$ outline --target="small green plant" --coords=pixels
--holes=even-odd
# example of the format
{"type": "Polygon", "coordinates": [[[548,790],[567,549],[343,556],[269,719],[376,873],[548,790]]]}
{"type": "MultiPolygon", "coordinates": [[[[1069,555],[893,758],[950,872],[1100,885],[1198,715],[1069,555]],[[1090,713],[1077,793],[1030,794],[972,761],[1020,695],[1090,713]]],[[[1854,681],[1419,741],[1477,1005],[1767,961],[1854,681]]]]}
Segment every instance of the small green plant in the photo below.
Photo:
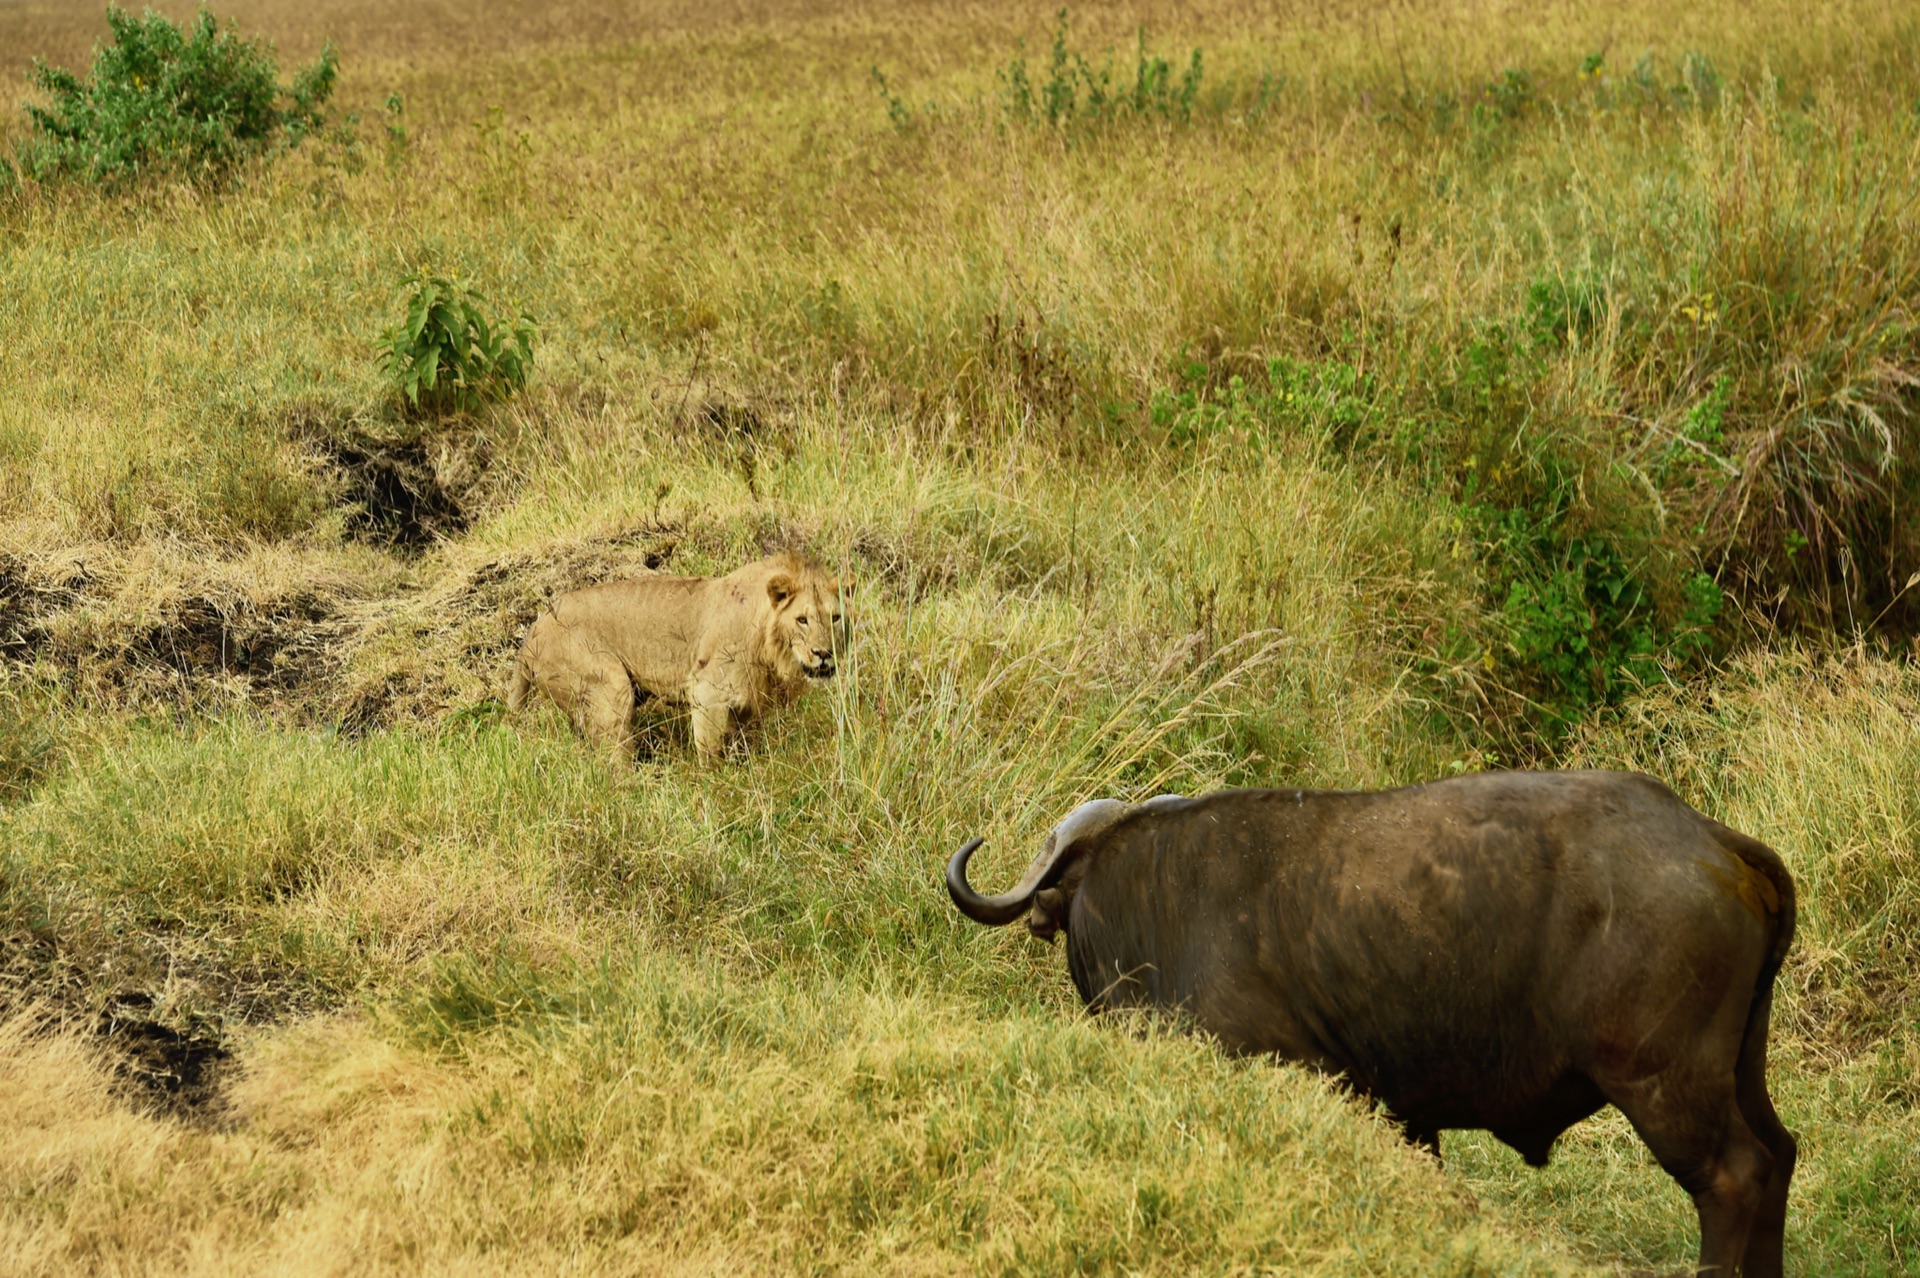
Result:
{"type": "Polygon", "coordinates": [[[535,324],[525,313],[510,325],[486,318],[487,300],[452,279],[425,268],[402,279],[400,289],[411,289],[404,321],[381,334],[378,360],[408,404],[420,408],[474,408],[484,401],[504,398],[524,387],[532,371],[535,324]]]}
{"type": "Polygon", "coordinates": [[[90,79],[36,60],[30,81],[48,98],[45,105],[27,105],[30,133],[17,147],[22,169],[38,182],[64,178],[105,185],[120,184],[150,173],[175,173],[200,182],[222,180],[244,161],[281,145],[294,146],[323,123],[322,109],[333,90],[338,60],[331,44],[287,86],[280,86],[271,47],[255,39],[241,39],[230,25],[223,29],[204,7],[186,31],[154,12],[136,19],[115,5],[106,11],[113,40],[96,50],[90,79]]]}
{"type": "Polygon", "coordinates": [[[1714,466],[1723,477],[1735,474],[1736,468],[1719,454],[1725,441],[1723,421],[1731,400],[1734,384],[1730,377],[1723,375],[1716,379],[1708,395],[1688,409],[1674,434],[1654,457],[1650,472],[1656,482],[1663,483],[1676,472],[1704,466],[1714,466]]]}
{"type": "Polygon", "coordinates": [[[410,138],[404,122],[405,104],[402,95],[396,92],[389,95],[385,103],[384,127],[386,156],[389,167],[396,167],[404,162],[409,148],[410,138]]]}
{"type": "Polygon", "coordinates": [[[1607,300],[1604,284],[1590,277],[1581,276],[1569,277],[1556,276],[1535,279],[1529,284],[1526,299],[1527,331],[1535,346],[1541,348],[1555,348],[1567,345],[1593,331],[1605,314],[1607,300]]]}
{"type": "Polygon", "coordinates": [[[1497,123],[1516,121],[1529,113],[1538,98],[1531,72],[1522,68],[1506,68],[1498,79],[1487,84],[1482,92],[1482,100],[1474,106],[1475,121],[1490,128],[1497,123]]]}
{"type": "MultiPolygon", "coordinates": [[[[1184,69],[1178,70],[1165,57],[1148,54],[1144,30],[1139,31],[1130,79],[1110,46],[1097,66],[1068,45],[1068,9],[1060,8],[1043,79],[1036,80],[1037,70],[1029,70],[1024,40],[1016,41],[1015,56],[996,70],[999,104],[1006,124],[1064,129],[1106,125],[1125,119],[1155,118],[1178,124],[1190,124],[1198,111],[1220,114],[1236,109],[1247,124],[1264,119],[1287,81],[1268,71],[1257,80],[1220,86],[1202,103],[1203,54],[1194,48],[1184,69]]],[[[917,110],[896,92],[876,65],[869,70],[892,124],[902,132],[910,131],[923,113],[929,119],[942,118],[940,107],[930,101],[917,110]]]]}
{"type": "Polygon", "coordinates": [[[885,104],[890,122],[903,133],[912,129],[914,122],[913,110],[905,101],[894,93],[888,81],[876,64],[871,69],[871,77],[885,104]]]}
{"type": "Polygon", "coordinates": [[[1709,111],[1718,107],[1721,94],[1722,78],[1714,64],[1705,54],[1696,51],[1685,54],[1682,60],[1680,82],[1675,89],[1675,98],[1684,100],[1699,109],[1709,111]]]}
{"type": "MultiPolygon", "coordinates": [[[[997,72],[1007,120],[1021,124],[1044,123],[1055,127],[1108,121],[1124,115],[1161,118],[1185,124],[1193,117],[1202,76],[1202,53],[1196,48],[1186,69],[1176,78],[1168,60],[1147,54],[1144,30],[1139,33],[1132,84],[1117,83],[1111,48],[1097,69],[1068,45],[1068,11],[1063,7],[1057,14],[1058,24],[1051,43],[1047,78],[1036,86],[1026,65],[1023,44],[1017,47],[1016,56],[997,72]]],[[[1272,77],[1263,78],[1257,102],[1263,113],[1272,87],[1272,77]]]]}

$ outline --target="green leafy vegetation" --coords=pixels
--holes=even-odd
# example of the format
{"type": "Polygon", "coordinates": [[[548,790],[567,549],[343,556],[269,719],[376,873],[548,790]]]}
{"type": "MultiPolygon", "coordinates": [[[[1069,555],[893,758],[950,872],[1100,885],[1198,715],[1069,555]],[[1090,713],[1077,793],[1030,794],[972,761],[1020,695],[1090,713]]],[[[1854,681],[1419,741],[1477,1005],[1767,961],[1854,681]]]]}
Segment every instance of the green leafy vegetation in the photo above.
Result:
{"type": "MultiPolygon", "coordinates": [[[[1199,112],[1219,117],[1231,111],[1252,122],[1261,118],[1283,85],[1281,78],[1266,71],[1248,85],[1229,80],[1202,94],[1203,51],[1196,47],[1178,68],[1165,57],[1148,52],[1145,28],[1136,29],[1132,59],[1117,64],[1115,47],[1106,47],[1097,65],[1069,44],[1069,10],[1063,6],[1058,12],[1045,68],[1029,68],[1024,40],[1018,41],[1015,55],[994,71],[998,120],[1006,126],[1083,131],[1134,119],[1189,126],[1199,112]]],[[[882,98],[889,121],[900,131],[910,131],[921,118],[932,121],[958,114],[930,100],[918,112],[894,90],[892,83],[876,65],[870,75],[882,98]]]]}
{"type": "Polygon", "coordinates": [[[1191,121],[1203,74],[1201,50],[1195,49],[1177,79],[1167,59],[1147,55],[1144,29],[1139,33],[1132,75],[1116,77],[1111,48],[1097,69],[1068,44],[1068,10],[1059,9],[1045,79],[1036,82],[1020,54],[996,72],[1007,120],[1019,124],[1043,123],[1055,127],[1077,124],[1097,124],[1119,116],[1156,117],[1182,123],[1191,121]]]}
{"type": "Polygon", "coordinates": [[[511,323],[487,319],[487,300],[456,281],[427,268],[404,277],[399,287],[408,290],[405,319],[381,335],[379,364],[411,406],[473,408],[490,399],[504,398],[524,388],[532,371],[535,328],[532,319],[524,314],[511,323]]]}
{"type": "Polygon", "coordinates": [[[146,175],[171,174],[202,182],[221,181],[244,161],[278,147],[293,147],[320,125],[337,76],[338,58],[330,45],[288,85],[280,85],[272,51],[255,39],[243,40],[203,7],[186,30],[151,10],[139,19],[112,5],[106,14],[112,40],[97,49],[89,78],[36,61],[31,81],[44,103],[27,102],[28,134],[17,146],[24,173],[38,181],[69,179],[116,186],[146,175]]]}

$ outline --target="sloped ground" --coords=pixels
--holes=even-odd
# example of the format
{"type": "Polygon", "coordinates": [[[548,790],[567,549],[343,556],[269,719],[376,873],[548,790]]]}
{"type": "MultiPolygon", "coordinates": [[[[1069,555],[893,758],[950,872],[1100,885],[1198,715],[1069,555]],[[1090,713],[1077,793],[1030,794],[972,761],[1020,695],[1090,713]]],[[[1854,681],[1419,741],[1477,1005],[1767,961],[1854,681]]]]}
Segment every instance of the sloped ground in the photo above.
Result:
{"type": "MultiPolygon", "coordinates": [[[[1480,1135],[1450,1134],[1440,1168],[1320,1079],[1219,1054],[1166,1025],[1081,1019],[1054,951],[959,922],[937,886],[946,854],[982,833],[981,878],[1009,879],[1058,815],[1083,798],[1240,784],[1382,785],[1519,760],[1643,768],[1783,852],[1802,886],[1802,927],[1777,1008],[1776,1094],[1804,1144],[1788,1250],[1794,1273],[1904,1273],[1918,1253],[1920,690],[1900,583],[1833,586],[1827,611],[1870,599],[1879,617],[1839,641],[1728,579],[1710,651],[1669,646],[1651,686],[1593,696],[1559,729],[1529,708],[1617,669],[1552,662],[1671,624],[1723,460],[1864,403],[1891,434],[1911,429],[1899,399],[1914,172],[1904,97],[1914,30],[1897,8],[1644,7],[1491,15],[1473,6],[1074,15],[1074,48],[1207,53],[1195,117],[1029,129],[1001,97],[1017,36],[1044,80],[1049,36],[1027,13],[545,7],[537,15],[264,1],[232,11],[298,61],[333,34],[362,141],[317,140],[227,190],[35,191],[0,214],[0,1250],[19,1272],[1532,1272],[1682,1268],[1695,1245],[1691,1207],[1614,1115],[1582,1125],[1542,1174],[1480,1135]],[[519,634],[552,593],[642,571],[715,572],[778,547],[806,548],[859,579],[852,659],[722,768],[699,767],[670,714],[648,720],[642,759],[614,774],[543,707],[510,719],[496,699],[519,634]],[[542,321],[538,377],[509,402],[445,419],[400,412],[369,357],[401,273],[431,258],[542,321]],[[1652,613],[1552,612],[1548,588],[1585,562],[1627,565],[1597,588],[1646,593],[1652,613]],[[1598,278],[1613,291],[1590,328],[1573,293],[1535,285],[1598,278]],[[913,120],[891,123],[874,65],[913,120]],[[1554,572],[1515,568],[1528,536],[1554,572]]],[[[0,13],[0,45],[77,62],[99,16],[25,5],[0,13]]],[[[1733,562],[1773,588],[1771,551],[1733,562]]],[[[1785,536],[1797,488],[1758,527],[1785,536]]]]}

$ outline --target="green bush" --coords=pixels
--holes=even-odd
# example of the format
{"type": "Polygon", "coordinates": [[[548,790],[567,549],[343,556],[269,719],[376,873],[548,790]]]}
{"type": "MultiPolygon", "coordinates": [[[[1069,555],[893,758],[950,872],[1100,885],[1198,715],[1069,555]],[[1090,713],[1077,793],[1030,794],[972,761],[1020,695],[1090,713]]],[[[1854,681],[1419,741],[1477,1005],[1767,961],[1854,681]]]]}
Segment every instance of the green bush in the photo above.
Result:
{"type": "Polygon", "coordinates": [[[412,288],[403,322],[383,332],[378,358],[397,389],[416,409],[472,408],[487,400],[504,398],[524,387],[532,370],[535,327],[530,317],[523,314],[511,326],[486,318],[487,300],[449,278],[425,269],[403,278],[400,288],[412,288]]]}
{"type": "Polygon", "coordinates": [[[115,6],[106,11],[113,41],[97,49],[90,80],[36,60],[31,82],[48,97],[47,105],[26,105],[31,131],[17,149],[24,170],[37,181],[70,178],[98,184],[117,184],[151,173],[177,173],[198,181],[221,180],[243,161],[281,144],[293,146],[322,122],[321,109],[333,90],[338,58],[330,45],[286,87],[280,86],[271,48],[255,39],[242,40],[203,7],[186,32],[158,13],[136,18],[115,6]]]}
{"type": "MultiPolygon", "coordinates": [[[[1388,464],[1441,500],[1457,522],[1461,553],[1478,566],[1474,617],[1440,627],[1425,638],[1420,662],[1471,700],[1459,704],[1505,749],[1525,755],[1556,741],[1582,716],[1650,685],[1686,676],[1717,651],[1725,599],[1702,551],[1699,528],[1662,517],[1658,503],[1624,481],[1616,447],[1607,436],[1551,407],[1549,382],[1568,347],[1587,341],[1606,317],[1610,300],[1598,277],[1534,281],[1509,322],[1485,323],[1456,347],[1436,345],[1417,358],[1416,391],[1341,359],[1269,359],[1264,369],[1229,374],[1186,356],[1176,363],[1177,389],[1158,389],[1146,403],[1147,420],[1171,449],[1325,450],[1388,464]]],[[[1722,377],[1681,419],[1674,435],[1640,471],[1655,483],[1682,482],[1720,440],[1731,383],[1722,377]]]]}
{"type": "Polygon", "coordinates": [[[1526,699],[1526,728],[1553,739],[1590,707],[1617,703],[1625,696],[1683,672],[1713,648],[1712,629],[1722,609],[1722,594],[1711,576],[1695,570],[1678,582],[1677,598],[1663,605],[1656,594],[1661,575],[1645,552],[1626,552],[1608,531],[1578,528],[1571,477],[1549,468],[1549,480],[1528,504],[1513,507],[1469,506],[1465,512],[1488,570],[1487,582],[1500,600],[1497,617],[1504,657],[1494,660],[1504,682],[1526,699]]]}
{"type": "Polygon", "coordinates": [[[1373,411],[1373,389],[1354,365],[1339,361],[1305,362],[1276,357],[1267,361],[1263,376],[1228,375],[1222,385],[1205,362],[1184,358],[1175,369],[1181,388],[1155,390],[1146,404],[1148,421],[1172,447],[1185,448],[1213,438],[1245,442],[1265,448],[1277,447],[1287,436],[1344,447],[1373,411]]]}

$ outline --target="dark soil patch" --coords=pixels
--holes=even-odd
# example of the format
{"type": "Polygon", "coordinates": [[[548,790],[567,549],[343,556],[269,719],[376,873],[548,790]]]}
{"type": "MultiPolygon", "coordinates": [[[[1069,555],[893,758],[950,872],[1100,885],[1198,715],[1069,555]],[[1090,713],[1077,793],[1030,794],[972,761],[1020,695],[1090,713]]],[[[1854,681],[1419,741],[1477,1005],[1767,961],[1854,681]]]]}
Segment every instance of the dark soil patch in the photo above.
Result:
{"type": "Polygon", "coordinates": [[[717,400],[707,400],[692,414],[700,430],[711,442],[728,446],[757,445],[768,439],[768,427],[760,415],[751,407],[731,404],[717,400]]]}
{"type": "MultiPolygon", "coordinates": [[[[337,643],[346,628],[331,602],[304,588],[265,601],[234,593],[189,594],[128,615],[117,615],[110,592],[84,572],[0,554],[0,662],[38,669],[60,687],[113,694],[129,693],[193,698],[208,680],[220,677],[243,684],[247,694],[279,697],[309,689],[338,663],[337,643]]],[[[6,714],[0,712],[0,735],[7,732],[6,714]]]]}
{"type": "Polygon", "coordinates": [[[45,618],[52,613],[70,606],[81,597],[88,584],[87,578],[78,571],[62,574],[53,580],[32,572],[26,562],[13,556],[0,554],[0,659],[31,662],[41,651],[46,640],[45,618]]]}
{"type": "Polygon", "coordinates": [[[357,540],[411,552],[423,550],[438,539],[456,534],[468,527],[469,515],[455,495],[443,484],[427,440],[381,442],[362,436],[320,440],[318,446],[341,480],[341,501],[349,506],[345,531],[357,540]]]}
{"type": "Polygon", "coordinates": [[[251,964],[229,965],[169,950],[158,935],[138,932],[111,937],[84,924],[64,937],[46,923],[33,925],[20,915],[17,891],[0,896],[0,900],[0,1018],[29,1013],[46,1033],[79,1026],[93,1033],[115,1078],[117,1091],[137,1109],[205,1126],[224,1122],[227,1109],[224,1089],[235,1063],[217,1024],[270,1024],[326,1004],[293,970],[251,964]],[[186,983],[217,1020],[194,1015],[183,1019],[163,1014],[152,991],[167,981],[186,983]]]}
{"type": "Polygon", "coordinates": [[[345,533],[354,540],[413,554],[466,529],[471,519],[463,496],[486,468],[489,460],[485,436],[461,426],[463,418],[412,427],[361,415],[355,408],[310,402],[289,409],[281,426],[290,438],[310,449],[316,468],[332,480],[332,503],[345,511],[345,533]]]}
{"type": "Polygon", "coordinates": [[[684,414],[682,421],[691,434],[716,454],[726,458],[745,484],[752,500],[760,501],[761,468],[769,458],[792,456],[792,442],[774,423],[751,406],[710,398],[684,414]]]}
{"type": "Polygon", "coordinates": [[[127,1096],[142,1108],[195,1123],[217,1123],[227,1108],[221,1087],[233,1055],[213,1038],[185,1034],[151,1018],[151,999],[144,995],[123,995],[100,1016],[98,1032],[114,1052],[115,1071],[127,1096]]]}
{"type": "Polygon", "coordinates": [[[262,606],[247,602],[224,603],[205,598],[190,598],[177,605],[164,620],[138,631],[126,646],[126,655],[134,665],[157,667],[188,680],[219,674],[240,677],[258,690],[289,692],[311,682],[327,658],[329,607],[311,596],[297,596],[262,606]]]}

